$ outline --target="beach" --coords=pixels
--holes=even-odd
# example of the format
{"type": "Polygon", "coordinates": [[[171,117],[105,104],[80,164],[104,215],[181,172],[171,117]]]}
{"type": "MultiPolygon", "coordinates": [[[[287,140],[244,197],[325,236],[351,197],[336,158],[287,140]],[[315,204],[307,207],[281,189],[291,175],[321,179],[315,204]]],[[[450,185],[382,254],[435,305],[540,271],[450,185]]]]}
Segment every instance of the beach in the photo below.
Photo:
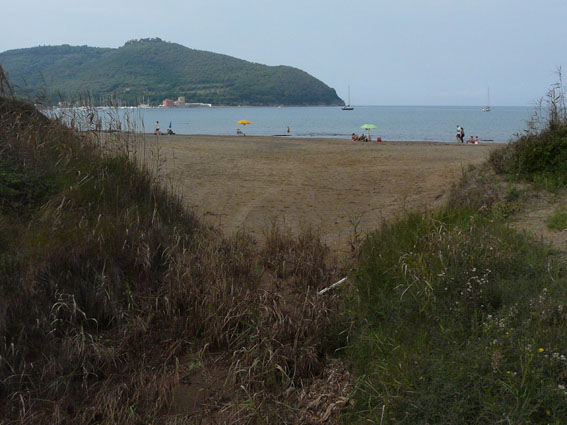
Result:
{"type": "Polygon", "coordinates": [[[341,139],[294,138],[288,137],[184,135],[180,136],[148,136],[148,140],[156,141],[164,163],[164,173],[183,197],[186,204],[208,223],[219,226],[226,234],[244,230],[260,240],[275,221],[296,233],[310,226],[320,232],[323,240],[333,249],[339,251],[347,250],[354,231],[364,234],[406,210],[437,206],[443,201],[443,196],[470,165],[482,163],[498,145],[472,145],[452,143],[420,142],[402,142],[364,143],[341,139]]]}

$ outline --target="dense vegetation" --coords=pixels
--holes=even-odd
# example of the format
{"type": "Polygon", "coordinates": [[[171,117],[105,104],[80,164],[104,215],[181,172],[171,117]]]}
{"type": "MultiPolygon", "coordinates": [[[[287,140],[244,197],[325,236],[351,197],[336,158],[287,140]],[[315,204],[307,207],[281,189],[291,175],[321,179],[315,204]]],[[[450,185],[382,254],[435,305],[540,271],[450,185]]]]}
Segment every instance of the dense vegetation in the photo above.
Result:
{"type": "Polygon", "coordinates": [[[0,422],[4,424],[72,424],[209,423],[305,422],[300,417],[308,411],[294,408],[314,398],[300,397],[321,374],[328,374],[324,334],[334,297],[318,297],[316,289],[334,282],[339,272],[327,249],[309,232],[295,238],[274,228],[261,246],[243,233],[224,238],[217,230],[204,226],[160,180],[157,173],[161,163],[154,144],[132,133],[78,132],[38,113],[33,107],[8,97],[0,97],[0,422]]]}
{"type": "Polygon", "coordinates": [[[551,105],[551,115],[540,130],[537,126],[533,130],[529,131],[506,149],[502,149],[493,153],[490,158],[490,162],[496,171],[518,180],[527,181],[549,189],[564,187],[567,183],[567,120],[565,116],[565,108],[559,105],[551,105]]]}
{"type": "Polygon", "coordinates": [[[334,90],[305,72],[288,66],[266,66],[215,53],[190,49],[175,43],[163,42],[157,38],[129,42],[117,49],[82,46],[47,46],[7,51],[0,54],[0,63],[16,87],[16,92],[34,102],[38,96],[51,103],[56,103],[62,98],[68,100],[79,95],[88,95],[97,103],[108,103],[110,98],[114,98],[126,104],[136,105],[144,99],[157,106],[165,98],[175,99],[179,96],[185,96],[187,102],[203,102],[218,105],[339,105],[343,103],[334,90]]]}
{"type": "Polygon", "coordinates": [[[566,188],[563,168],[550,154],[564,139],[567,118],[560,107],[543,126],[494,153],[489,164],[467,170],[452,190],[445,207],[437,211],[413,212],[372,232],[361,244],[352,241],[356,262],[337,262],[312,231],[293,237],[274,226],[261,244],[242,233],[227,237],[199,222],[158,178],[160,162],[148,140],[131,133],[78,132],[42,115],[32,107],[13,99],[0,72],[0,119],[0,423],[138,424],[143,423],[328,423],[430,424],[561,423],[567,416],[567,274],[565,255],[510,228],[507,220],[517,212],[533,181],[558,193],[566,188]],[[316,291],[341,278],[348,266],[352,271],[346,285],[320,296],[316,291]]]}

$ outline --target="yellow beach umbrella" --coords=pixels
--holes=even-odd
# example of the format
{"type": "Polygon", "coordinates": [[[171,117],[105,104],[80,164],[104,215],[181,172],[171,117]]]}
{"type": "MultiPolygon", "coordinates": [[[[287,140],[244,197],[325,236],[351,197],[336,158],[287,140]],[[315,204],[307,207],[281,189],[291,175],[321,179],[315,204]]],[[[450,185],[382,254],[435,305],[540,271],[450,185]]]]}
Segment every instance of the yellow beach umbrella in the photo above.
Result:
{"type": "Polygon", "coordinates": [[[243,125],[247,125],[251,124],[251,122],[247,120],[241,120],[237,121],[237,124],[243,125]]]}

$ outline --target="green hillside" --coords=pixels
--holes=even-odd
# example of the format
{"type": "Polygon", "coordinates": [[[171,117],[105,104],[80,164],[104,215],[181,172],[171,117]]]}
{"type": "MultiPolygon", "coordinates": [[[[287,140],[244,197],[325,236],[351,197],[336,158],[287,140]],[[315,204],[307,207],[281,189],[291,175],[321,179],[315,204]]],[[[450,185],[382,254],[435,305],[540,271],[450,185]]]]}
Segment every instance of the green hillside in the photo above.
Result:
{"type": "Polygon", "coordinates": [[[98,104],[112,96],[125,103],[135,105],[144,98],[156,106],[165,98],[175,99],[179,96],[185,96],[187,102],[202,102],[222,105],[344,105],[334,90],[304,71],[287,66],[268,66],[249,62],[225,55],[196,50],[155,38],[130,41],[118,49],[81,46],[45,46],[7,51],[0,54],[0,64],[7,73],[18,94],[31,100],[42,94],[50,102],[82,96],[88,93],[98,104]]]}

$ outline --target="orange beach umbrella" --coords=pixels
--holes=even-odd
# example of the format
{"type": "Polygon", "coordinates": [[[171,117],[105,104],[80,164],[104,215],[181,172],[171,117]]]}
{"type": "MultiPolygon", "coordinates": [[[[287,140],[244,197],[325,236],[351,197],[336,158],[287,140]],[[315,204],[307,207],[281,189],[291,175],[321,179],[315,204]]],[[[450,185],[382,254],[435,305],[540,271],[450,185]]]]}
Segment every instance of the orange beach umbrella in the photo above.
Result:
{"type": "Polygon", "coordinates": [[[247,120],[241,120],[237,121],[237,124],[243,125],[247,125],[251,124],[251,122],[247,120]]]}

